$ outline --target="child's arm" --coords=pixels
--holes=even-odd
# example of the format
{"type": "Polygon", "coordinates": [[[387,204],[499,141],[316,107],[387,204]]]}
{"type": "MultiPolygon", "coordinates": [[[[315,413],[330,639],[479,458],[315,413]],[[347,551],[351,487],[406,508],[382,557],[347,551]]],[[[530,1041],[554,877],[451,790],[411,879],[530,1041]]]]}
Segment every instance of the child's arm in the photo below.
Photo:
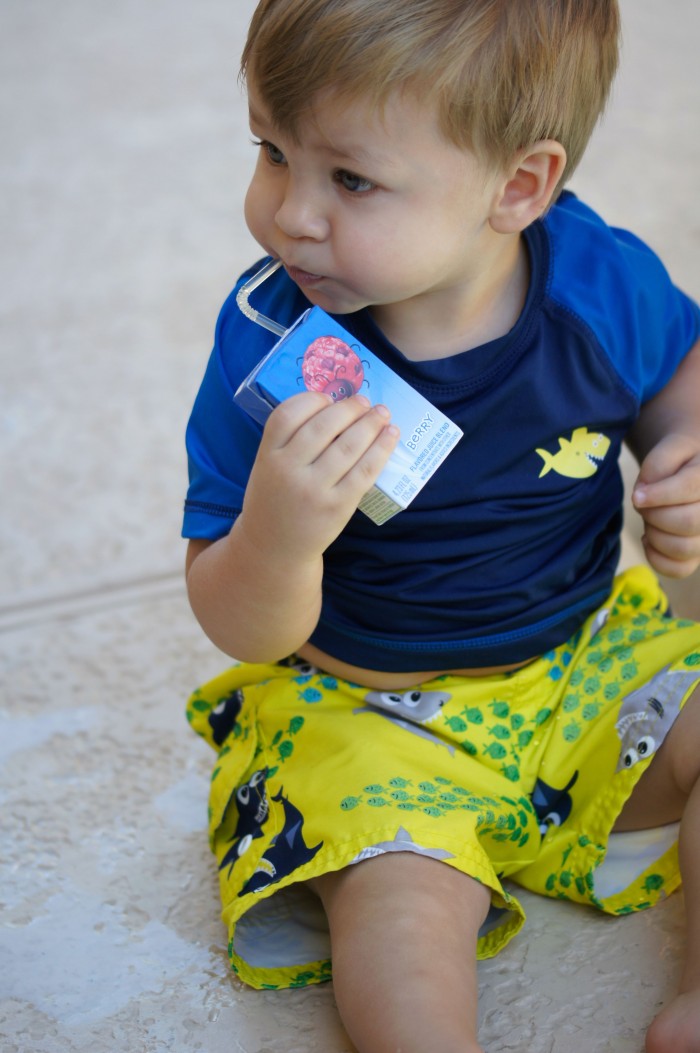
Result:
{"type": "Polygon", "coordinates": [[[219,648],[243,661],[264,662],[282,659],[306,642],[316,625],[320,610],[324,552],[348,522],[365,492],[374,484],[396,443],[399,430],[388,424],[389,411],[383,406],[372,407],[361,395],[334,404],[329,396],[308,391],[282,402],[268,418],[246,490],[243,508],[229,535],[215,542],[191,541],[188,551],[187,580],[190,603],[205,632],[219,648]]]}
{"type": "Polygon", "coordinates": [[[642,407],[641,413],[627,440],[640,465],[640,471],[631,499],[645,522],[644,546],[648,560],[659,573],[672,577],[686,577],[700,566],[700,341],[690,351],[666,387],[642,407]]]}

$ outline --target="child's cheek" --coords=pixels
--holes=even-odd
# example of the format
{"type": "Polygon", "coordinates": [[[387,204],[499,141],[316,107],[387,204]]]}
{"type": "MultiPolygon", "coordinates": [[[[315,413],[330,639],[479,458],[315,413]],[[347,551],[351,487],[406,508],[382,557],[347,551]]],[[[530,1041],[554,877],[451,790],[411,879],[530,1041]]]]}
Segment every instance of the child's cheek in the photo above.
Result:
{"type": "Polygon", "coordinates": [[[244,215],[247,226],[251,234],[259,244],[266,248],[274,215],[274,202],[269,194],[263,194],[262,179],[256,170],[247,192],[244,203],[244,215]]]}

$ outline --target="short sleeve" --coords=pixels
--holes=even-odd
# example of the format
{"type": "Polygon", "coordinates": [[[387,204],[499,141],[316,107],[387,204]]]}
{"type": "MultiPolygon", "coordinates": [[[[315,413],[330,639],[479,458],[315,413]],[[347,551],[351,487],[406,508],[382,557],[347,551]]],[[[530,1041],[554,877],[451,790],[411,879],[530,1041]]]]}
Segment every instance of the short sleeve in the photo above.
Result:
{"type": "Polygon", "coordinates": [[[667,270],[657,255],[642,241],[627,231],[615,229],[614,233],[623,260],[630,276],[636,311],[635,341],[620,347],[619,358],[622,370],[628,372],[630,380],[637,389],[642,403],[648,400],[665,386],[674,374],[685,356],[697,341],[700,334],[700,311],[697,304],[673,283],[667,270]]]}
{"type": "Polygon", "coordinates": [[[185,505],[182,533],[184,537],[215,540],[227,534],[241,510],[244,492],[260,439],[262,429],[243,413],[233,401],[233,391],[223,369],[219,347],[215,345],[194,404],[186,432],[189,484],[185,505]]]}
{"type": "Polygon", "coordinates": [[[673,283],[663,263],[650,247],[628,231],[607,226],[598,215],[572,195],[567,194],[552,213],[551,230],[555,265],[552,292],[554,298],[586,324],[619,377],[640,403],[647,401],[665,386],[700,335],[700,311],[696,303],[673,283]]]}
{"type": "MultiPolygon", "coordinates": [[[[215,540],[228,534],[242,507],[244,493],[262,435],[262,427],[248,416],[233,400],[237,388],[254,367],[273,347],[278,337],[243,316],[236,302],[236,295],[240,287],[261,265],[262,261],[243,274],[222,308],[216,326],[214,345],[186,430],[189,485],[185,502],[182,532],[183,537],[215,540]]],[[[309,305],[285,274],[281,272],[267,281],[256,296],[256,304],[261,311],[288,327],[309,305]]]]}

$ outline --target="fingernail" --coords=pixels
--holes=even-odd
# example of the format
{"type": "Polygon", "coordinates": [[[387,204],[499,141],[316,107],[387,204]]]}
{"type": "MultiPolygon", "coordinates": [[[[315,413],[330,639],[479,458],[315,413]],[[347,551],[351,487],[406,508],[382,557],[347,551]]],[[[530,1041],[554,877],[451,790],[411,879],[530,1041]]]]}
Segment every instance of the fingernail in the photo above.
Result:
{"type": "Polygon", "coordinates": [[[642,486],[638,486],[634,489],[632,497],[633,502],[637,505],[642,505],[646,502],[647,498],[647,491],[646,487],[642,486]]]}
{"type": "Polygon", "coordinates": [[[388,408],[382,404],[378,404],[375,408],[380,415],[386,419],[389,419],[391,415],[388,408]]]}

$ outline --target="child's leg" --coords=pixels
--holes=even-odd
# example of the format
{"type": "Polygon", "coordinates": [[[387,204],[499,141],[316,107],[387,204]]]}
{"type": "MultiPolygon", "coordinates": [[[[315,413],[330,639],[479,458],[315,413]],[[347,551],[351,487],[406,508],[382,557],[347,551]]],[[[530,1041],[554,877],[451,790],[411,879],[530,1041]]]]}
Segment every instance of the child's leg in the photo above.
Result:
{"type": "Polygon", "coordinates": [[[687,951],[678,995],[655,1019],[647,1035],[647,1053],[700,1053],[700,690],[696,690],[688,701],[648,769],[638,784],[619,818],[616,830],[642,829],[675,821],[682,817],[679,848],[687,917],[687,951]]]}
{"type": "Polygon", "coordinates": [[[477,1016],[476,944],[479,929],[489,910],[490,890],[448,865],[413,853],[388,853],[316,879],[311,885],[323,901],[330,925],[334,989],[342,1021],[360,1053],[481,1053],[476,1037],[477,1016]]]}

